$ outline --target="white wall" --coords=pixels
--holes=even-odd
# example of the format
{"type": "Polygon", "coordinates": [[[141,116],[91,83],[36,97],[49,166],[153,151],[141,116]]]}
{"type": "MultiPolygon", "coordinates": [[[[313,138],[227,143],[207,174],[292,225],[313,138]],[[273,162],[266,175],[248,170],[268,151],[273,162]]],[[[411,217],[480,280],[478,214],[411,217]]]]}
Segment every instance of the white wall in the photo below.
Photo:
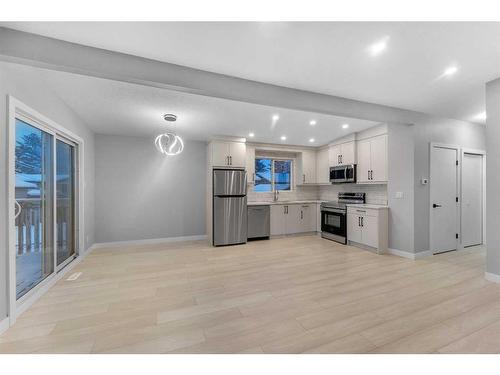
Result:
{"type": "Polygon", "coordinates": [[[102,135],[96,135],[96,243],[200,235],[205,235],[205,215],[206,163],[207,147],[205,143],[186,141],[183,153],[173,157],[166,157],[157,151],[152,138],[102,135]]]}
{"type": "Polygon", "coordinates": [[[66,106],[66,104],[49,89],[49,83],[44,83],[32,68],[20,65],[7,63],[0,63],[0,117],[2,125],[0,129],[0,268],[0,321],[7,315],[7,268],[8,246],[6,237],[8,228],[7,211],[7,133],[7,95],[12,95],[34,109],[81,137],[85,141],[84,169],[85,180],[84,205],[85,250],[94,243],[94,134],[80,118],[66,106]]]}
{"type": "Polygon", "coordinates": [[[486,168],[486,199],[487,203],[486,210],[486,232],[487,254],[487,262],[486,271],[500,278],[500,200],[498,197],[500,190],[500,107],[500,78],[486,84],[486,104],[487,118],[486,133],[487,137],[486,144],[487,149],[486,168]]]}

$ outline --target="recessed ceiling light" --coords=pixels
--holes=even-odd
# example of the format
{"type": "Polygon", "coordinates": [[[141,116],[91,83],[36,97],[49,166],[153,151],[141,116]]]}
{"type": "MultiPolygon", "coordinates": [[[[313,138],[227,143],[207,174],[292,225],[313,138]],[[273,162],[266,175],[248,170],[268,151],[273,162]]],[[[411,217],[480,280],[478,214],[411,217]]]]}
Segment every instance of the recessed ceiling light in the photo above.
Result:
{"type": "Polygon", "coordinates": [[[349,124],[345,123],[347,124],[343,124],[342,127],[344,129],[345,129],[349,128],[349,124]]]}
{"type": "Polygon", "coordinates": [[[174,122],[177,120],[177,116],[174,114],[165,114],[163,117],[165,121],[174,122]]]}
{"type": "Polygon", "coordinates": [[[272,118],[272,120],[275,121],[279,120],[280,116],[279,118],[279,115],[275,114],[277,115],[273,115],[272,118]]]}
{"type": "Polygon", "coordinates": [[[387,48],[387,43],[389,39],[388,35],[380,40],[372,44],[369,48],[369,52],[370,52],[372,56],[377,56],[387,48]]]}
{"type": "Polygon", "coordinates": [[[312,120],[308,123],[312,126],[316,125],[317,121],[316,123],[316,120],[312,120]]]}
{"type": "Polygon", "coordinates": [[[288,138],[285,136],[281,136],[281,140],[284,141],[288,138]]]}
{"type": "Polygon", "coordinates": [[[443,71],[443,76],[451,76],[455,74],[458,70],[457,66],[451,66],[447,68],[446,68],[444,72],[443,71]]]}
{"type": "Polygon", "coordinates": [[[314,138],[310,138],[309,141],[311,143],[315,142],[315,139],[314,138]]]}
{"type": "Polygon", "coordinates": [[[251,132],[247,135],[250,137],[254,137],[255,134],[252,132],[251,132]]]}

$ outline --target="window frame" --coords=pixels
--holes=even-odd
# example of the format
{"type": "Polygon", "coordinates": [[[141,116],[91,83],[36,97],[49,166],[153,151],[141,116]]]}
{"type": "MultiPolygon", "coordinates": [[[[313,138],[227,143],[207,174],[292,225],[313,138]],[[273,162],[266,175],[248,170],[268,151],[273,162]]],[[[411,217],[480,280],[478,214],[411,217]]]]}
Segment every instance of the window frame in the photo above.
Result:
{"type": "Polygon", "coordinates": [[[256,156],[254,161],[254,165],[257,160],[266,159],[271,160],[271,191],[256,191],[255,189],[256,183],[254,183],[254,193],[274,193],[275,191],[284,192],[290,192],[294,190],[294,171],[295,159],[288,157],[276,157],[260,156],[256,156]],[[275,161],[289,161],[291,165],[290,166],[290,190],[275,190],[275,161]]]}

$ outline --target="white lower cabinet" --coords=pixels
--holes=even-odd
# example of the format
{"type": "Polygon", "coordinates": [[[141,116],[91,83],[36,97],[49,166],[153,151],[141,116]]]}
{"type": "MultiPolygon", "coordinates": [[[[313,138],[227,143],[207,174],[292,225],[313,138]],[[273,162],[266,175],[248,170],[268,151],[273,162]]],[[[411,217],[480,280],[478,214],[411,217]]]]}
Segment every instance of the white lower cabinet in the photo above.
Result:
{"type": "Polygon", "coordinates": [[[347,207],[347,238],[349,243],[361,244],[377,250],[378,253],[382,253],[386,251],[388,246],[388,207],[372,208],[367,208],[347,207]]]}
{"type": "Polygon", "coordinates": [[[316,231],[316,203],[310,204],[291,204],[283,205],[279,204],[271,205],[271,235],[282,235],[298,233],[312,232],[316,231]]]}

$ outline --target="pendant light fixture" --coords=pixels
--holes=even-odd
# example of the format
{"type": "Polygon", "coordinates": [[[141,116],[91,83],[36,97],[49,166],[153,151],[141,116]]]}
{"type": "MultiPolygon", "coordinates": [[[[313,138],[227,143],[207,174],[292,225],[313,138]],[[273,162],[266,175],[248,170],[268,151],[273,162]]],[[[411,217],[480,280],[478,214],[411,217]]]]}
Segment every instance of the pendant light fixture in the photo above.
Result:
{"type": "MultiPolygon", "coordinates": [[[[155,140],[155,145],[158,151],[165,155],[170,156],[174,156],[179,154],[183,151],[184,145],[182,138],[178,136],[175,132],[167,132],[158,135],[155,140]]],[[[174,122],[177,120],[177,116],[173,114],[165,114],[163,118],[166,121],[170,122],[174,122]]]]}

